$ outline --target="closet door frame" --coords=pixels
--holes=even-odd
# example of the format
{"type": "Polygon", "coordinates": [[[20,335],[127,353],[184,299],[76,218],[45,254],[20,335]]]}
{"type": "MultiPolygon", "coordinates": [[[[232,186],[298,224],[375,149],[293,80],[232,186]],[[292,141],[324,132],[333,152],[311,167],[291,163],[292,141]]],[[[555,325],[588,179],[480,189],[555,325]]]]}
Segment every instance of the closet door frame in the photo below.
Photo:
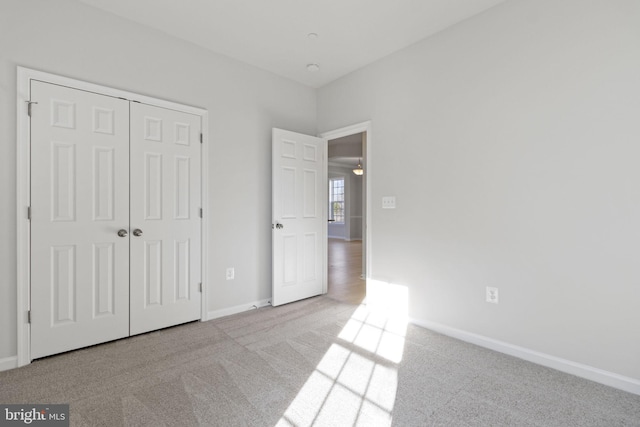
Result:
{"type": "MultiPolygon", "coordinates": [[[[17,115],[16,162],[17,186],[16,191],[17,249],[17,368],[31,363],[30,334],[29,314],[31,305],[30,296],[30,266],[31,238],[30,234],[29,211],[31,198],[30,167],[30,109],[30,82],[35,80],[114,97],[193,114],[200,116],[202,129],[201,172],[201,207],[204,213],[208,213],[208,111],[205,109],[177,103],[53,74],[18,66],[17,71],[17,115]]],[[[201,221],[201,277],[202,281],[201,310],[201,321],[206,320],[206,312],[208,267],[207,266],[208,242],[206,238],[208,229],[207,215],[203,214],[201,221]]]]}

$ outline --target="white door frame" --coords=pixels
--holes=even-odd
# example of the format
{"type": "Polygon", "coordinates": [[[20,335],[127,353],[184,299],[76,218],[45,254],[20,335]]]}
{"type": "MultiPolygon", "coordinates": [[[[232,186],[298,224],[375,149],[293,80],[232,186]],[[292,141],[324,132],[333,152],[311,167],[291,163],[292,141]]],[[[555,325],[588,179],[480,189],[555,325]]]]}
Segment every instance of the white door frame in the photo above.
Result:
{"type": "MultiPolygon", "coordinates": [[[[364,175],[365,183],[365,195],[366,199],[365,210],[365,232],[364,236],[365,240],[364,244],[365,250],[365,280],[368,281],[371,276],[372,242],[372,224],[371,220],[372,208],[372,203],[371,190],[372,162],[371,149],[373,140],[372,129],[372,121],[367,121],[325,132],[319,134],[320,137],[329,140],[343,137],[359,133],[366,132],[365,158],[363,159],[365,171],[364,175]]],[[[327,282],[325,282],[323,293],[328,293],[327,282]]]]}
{"type": "MultiPolygon", "coordinates": [[[[30,338],[30,326],[28,320],[28,312],[30,308],[30,229],[28,215],[28,209],[30,205],[30,122],[28,114],[30,95],[30,81],[35,80],[129,100],[201,116],[203,140],[201,155],[201,200],[203,212],[208,214],[208,111],[205,109],[172,102],[57,75],[17,66],[17,137],[16,141],[17,163],[17,203],[16,207],[17,229],[17,367],[31,363],[30,338]]],[[[206,320],[207,282],[207,264],[208,242],[206,238],[208,229],[207,216],[203,214],[201,225],[201,275],[202,279],[201,312],[201,320],[206,320]]]]}

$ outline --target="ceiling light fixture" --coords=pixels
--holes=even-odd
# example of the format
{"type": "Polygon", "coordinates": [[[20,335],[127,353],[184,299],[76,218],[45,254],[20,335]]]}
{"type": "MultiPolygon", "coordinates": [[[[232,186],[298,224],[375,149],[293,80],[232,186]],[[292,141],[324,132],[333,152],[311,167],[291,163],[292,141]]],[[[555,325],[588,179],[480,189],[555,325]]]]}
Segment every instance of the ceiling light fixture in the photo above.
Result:
{"type": "Polygon", "coordinates": [[[315,72],[319,70],[320,68],[320,66],[318,64],[314,63],[310,63],[309,65],[308,63],[306,67],[309,72],[315,72]]]}
{"type": "Polygon", "coordinates": [[[352,170],[354,174],[359,176],[363,175],[364,171],[361,164],[361,163],[360,159],[356,168],[352,170]]]}
{"type": "Polygon", "coordinates": [[[308,33],[307,36],[310,39],[316,39],[320,36],[316,33],[310,32],[312,33],[308,33]]]}

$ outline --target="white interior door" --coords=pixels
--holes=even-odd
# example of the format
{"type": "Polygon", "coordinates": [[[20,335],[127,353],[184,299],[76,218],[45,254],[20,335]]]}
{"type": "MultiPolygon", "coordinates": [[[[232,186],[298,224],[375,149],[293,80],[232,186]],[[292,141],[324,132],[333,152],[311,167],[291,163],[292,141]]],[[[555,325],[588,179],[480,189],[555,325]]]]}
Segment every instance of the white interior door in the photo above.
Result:
{"type": "Polygon", "coordinates": [[[327,211],[325,203],[327,199],[327,140],[274,128],[272,136],[272,206],[273,212],[272,235],[272,305],[275,306],[322,294],[326,290],[327,254],[327,211]]]}
{"type": "Polygon", "coordinates": [[[201,125],[200,116],[133,102],[131,108],[131,324],[131,335],[186,322],[201,319],[201,295],[199,287],[201,279],[201,247],[200,230],[201,184],[200,143],[201,125]]]}
{"type": "Polygon", "coordinates": [[[129,192],[128,181],[129,159],[129,103],[125,100],[32,80],[31,85],[32,112],[31,128],[31,358],[37,358],[123,337],[129,335],[129,241],[124,233],[128,232],[129,216],[129,192]]]}

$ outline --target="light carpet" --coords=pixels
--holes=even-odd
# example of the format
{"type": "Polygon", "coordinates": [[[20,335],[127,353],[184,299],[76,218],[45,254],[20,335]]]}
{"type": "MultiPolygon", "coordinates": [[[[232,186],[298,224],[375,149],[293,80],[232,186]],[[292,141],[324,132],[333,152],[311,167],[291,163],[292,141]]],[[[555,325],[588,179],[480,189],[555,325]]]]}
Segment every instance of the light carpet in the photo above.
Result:
{"type": "Polygon", "coordinates": [[[0,372],[0,403],[69,403],[72,426],[289,426],[318,425],[341,426],[640,426],[640,397],[437,334],[431,331],[371,313],[362,306],[348,304],[322,296],[279,307],[264,308],[208,322],[196,322],[39,360],[24,368],[0,372]]]}

